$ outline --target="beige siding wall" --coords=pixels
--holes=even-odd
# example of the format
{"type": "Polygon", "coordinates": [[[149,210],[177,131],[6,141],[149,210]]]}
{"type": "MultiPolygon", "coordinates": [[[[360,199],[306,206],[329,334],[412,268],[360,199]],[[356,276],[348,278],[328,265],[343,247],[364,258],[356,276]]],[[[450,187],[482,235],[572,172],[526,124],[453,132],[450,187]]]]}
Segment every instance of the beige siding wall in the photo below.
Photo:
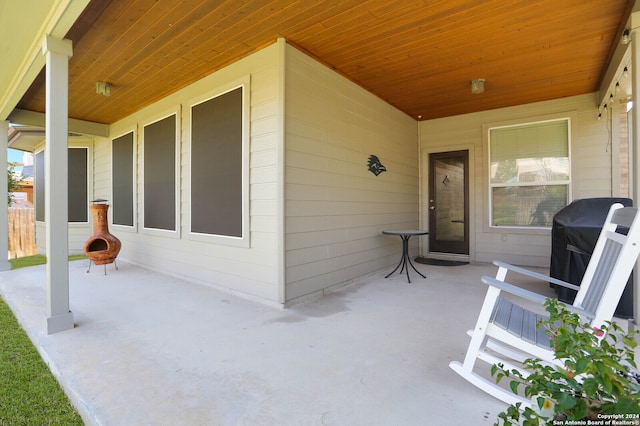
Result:
{"type": "MultiPolygon", "coordinates": [[[[292,47],[286,46],[285,195],[286,299],[290,301],[305,296],[322,293],[323,289],[393,266],[400,254],[400,238],[380,235],[383,229],[417,228],[418,224],[418,158],[416,121],[292,47]],[[368,156],[377,155],[387,171],[375,177],[367,168],[368,156]]],[[[411,247],[416,252],[416,242],[411,247]]]]}
{"type": "MultiPolygon", "coordinates": [[[[71,255],[79,255],[84,254],[83,250],[84,244],[91,235],[92,233],[91,217],[89,215],[89,223],[69,223],[68,230],[68,253],[71,255]]],[[[37,221],[35,224],[35,236],[37,252],[41,254],[46,254],[46,223],[37,221]]]]}
{"type": "MultiPolygon", "coordinates": [[[[523,265],[548,267],[550,259],[551,233],[550,229],[537,230],[509,228],[497,229],[489,227],[487,140],[485,136],[487,127],[502,123],[514,123],[535,121],[548,117],[571,117],[571,132],[572,199],[612,196],[612,164],[606,120],[597,120],[596,94],[580,96],[460,116],[420,122],[420,135],[421,157],[423,161],[421,181],[428,182],[428,153],[469,148],[470,156],[471,260],[487,262],[497,259],[523,265]]],[[[421,208],[423,224],[428,224],[428,210],[421,208]]],[[[427,197],[427,186],[423,185],[423,200],[427,197]]],[[[426,244],[422,250],[428,251],[426,244]]]]}
{"type": "MultiPolygon", "coordinates": [[[[428,153],[468,149],[470,154],[471,260],[487,262],[497,258],[521,265],[548,266],[550,251],[550,230],[493,229],[488,226],[488,171],[486,128],[491,125],[534,121],[543,118],[563,116],[571,117],[572,199],[612,195],[612,153],[605,121],[598,121],[593,94],[419,123],[301,52],[281,41],[233,64],[157,102],[110,126],[110,138],[97,138],[88,143],[93,168],[89,198],[111,199],[111,139],[133,131],[136,156],[135,227],[111,226],[111,230],[122,242],[121,258],[143,266],[267,301],[283,303],[323,294],[324,290],[394,266],[400,254],[400,238],[381,235],[383,229],[428,228],[428,210],[420,200],[427,200],[428,153]],[[188,112],[195,99],[224,90],[239,81],[250,82],[249,200],[250,233],[249,244],[227,244],[194,238],[189,232],[190,202],[190,133],[188,112]],[[178,114],[179,138],[178,199],[179,229],[171,234],[143,230],[142,126],[173,111],[178,114]],[[387,170],[377,177],[367,169],[368,156],[377,155],[387,170]]],[[[70,227],[70,252],[78,252],[89,234],[91,224],[70,227]]],[[[428,254],[427,237],[412,239],[411,254],[428,254]]],[[[37,223],[38,245],[42,251],[45,246],[43,224],[37,223]]]]}
{"type": "Polygon", "coordinates": [[[278,302],[280,275],[280,259],[277,246],[279,231],[277,216],[278,195],[277,184],[279,166],[277,153],[278,143],[279,68],[279,48],[276,44],[239,61],[112,125],[109,138],[95,140],[95,196],[111,200],[111,139],[133,131],[136,155],[136,202],[135,227],[127,227],[110,225],[110,229],[122,242],[121,258],[143,266],[266,301],[278,302]],[[189,112],[194,100],[211,93],[213,97],[237,82],[248,82],[250,90],[249,192],[250,232],[248,244],[227,244],[223,241],[212,242],[192,236],[189,231],[190,205],[190,141],[189,112]],[[143,162],[142,127],[170,112],[178,112],[179,140],[179,228],[177,232],[154,232],[143,229],[143,162]]]}

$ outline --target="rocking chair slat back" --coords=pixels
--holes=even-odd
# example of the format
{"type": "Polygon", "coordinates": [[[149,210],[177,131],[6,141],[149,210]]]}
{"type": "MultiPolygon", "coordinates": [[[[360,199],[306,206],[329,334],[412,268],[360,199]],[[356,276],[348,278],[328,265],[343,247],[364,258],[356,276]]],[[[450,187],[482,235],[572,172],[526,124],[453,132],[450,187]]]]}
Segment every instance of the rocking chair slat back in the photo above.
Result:
{"type": "Polygon", "coordinates": [[[614,209],[610,212],[604,225],[581,284],[573,304],[593,314],[600,323],[611,319],[624,290],[629,277],[633,268],[640,249],[637,239],[637,230],[632,236],[630,232],[637,218],[637,208],[627,207],[614,209]]]}
{"type": "Polygon", "coordinates": [[[583,309],[595,313],[606,289],[607,283],[611,276],[617,260],[622,249],[622,245],[612,240],[607,240],[601,257],[598,263],[592,279],[585,293],[584,299],[581,304],[583,309]]]}

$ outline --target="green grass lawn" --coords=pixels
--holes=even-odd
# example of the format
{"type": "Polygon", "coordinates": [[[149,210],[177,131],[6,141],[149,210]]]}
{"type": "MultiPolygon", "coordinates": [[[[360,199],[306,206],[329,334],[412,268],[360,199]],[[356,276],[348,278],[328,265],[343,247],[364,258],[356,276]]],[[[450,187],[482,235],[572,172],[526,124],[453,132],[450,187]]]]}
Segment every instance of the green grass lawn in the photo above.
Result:
{"type": "MultiPolygon", "coordinates": [[[[0,297],[0,425],[82,425],[83,421],[68,400],[62,389],[3,299],[0,297]]],[[[42,264],[46,262],[45,256],[29,256],[31,257],[9,260],[13,269],[20,267],[42,264]]]]}
{"type": "MultiPolygon", "coordinates": [[[[38,255],[29,256],[20,258],[9,259],[10,266],[11,264],[11,269],[16,269],[24,267],[34,266],[44,264],[46,263],[46,257],[43,255],[38,254],[38,255]]],[[[73,255],[69,257],[69,261],[78,260],[88,258],[84,255],[73,255]]]]}

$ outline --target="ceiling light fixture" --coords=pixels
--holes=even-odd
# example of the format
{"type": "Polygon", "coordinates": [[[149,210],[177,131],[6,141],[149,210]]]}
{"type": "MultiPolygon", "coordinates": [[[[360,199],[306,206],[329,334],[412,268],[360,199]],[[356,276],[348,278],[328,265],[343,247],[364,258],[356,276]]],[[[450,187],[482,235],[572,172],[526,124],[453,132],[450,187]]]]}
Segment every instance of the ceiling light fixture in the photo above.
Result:
{"type": "Polygon", "coordinates": [[[478,79],[471,80],[471,90],[472,94],[479,94],[484,92],[485,90],[485,79],[480,78],[478,79]]]}
{"type": "Polygon", "coordinates": [[[96,93],[103,96],[110,96],[111,92],[111,85],[110,83],[98,81],[97,83],[96,81],[96,93]]]}

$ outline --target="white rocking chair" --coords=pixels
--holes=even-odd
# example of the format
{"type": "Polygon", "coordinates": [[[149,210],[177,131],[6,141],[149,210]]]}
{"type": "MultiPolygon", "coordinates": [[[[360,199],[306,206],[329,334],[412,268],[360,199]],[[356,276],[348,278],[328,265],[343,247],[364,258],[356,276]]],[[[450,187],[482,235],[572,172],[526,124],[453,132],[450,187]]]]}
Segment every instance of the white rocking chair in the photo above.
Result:
{"type": "Polygon", "coordinates": [[[591,326],[600,328],[604,323],[611,320],[640,252],[640,222],[637,208],[624,207],[620,204],[613,204],[610,209],[583,278],[579,287],[551,277],[501,262],[493,262],[499,268],[495,278],[484,276],[481,280],[489,286],[474,330],[470,330],[471,340],[463,363],[453,361],[449,364],[452,369],[474,385],[495,397],[511,405],[521,402],[523,408],[530,406],[530,402],[480,375],[475,369],[477,358],[493,365],[500,363],[508,369],[523,369],[499,356],[504,356],[521,363],[525,358],[537,358],[550,363],[556,363],[548,334],[537,328],[538,319],[545,316],[520,307],[513,302],[514,296],[542,305],[548,297],[508,284],[505,280],[508,271],[539,279],[543,282],[570,288],[579,291],[570,310],[580,314],[591,326]],[[626,235],[620,232],[619,225],[628,229],[626,235]],[[507,298],[502,296],[503,292],[512,295],[507,298]]]}

